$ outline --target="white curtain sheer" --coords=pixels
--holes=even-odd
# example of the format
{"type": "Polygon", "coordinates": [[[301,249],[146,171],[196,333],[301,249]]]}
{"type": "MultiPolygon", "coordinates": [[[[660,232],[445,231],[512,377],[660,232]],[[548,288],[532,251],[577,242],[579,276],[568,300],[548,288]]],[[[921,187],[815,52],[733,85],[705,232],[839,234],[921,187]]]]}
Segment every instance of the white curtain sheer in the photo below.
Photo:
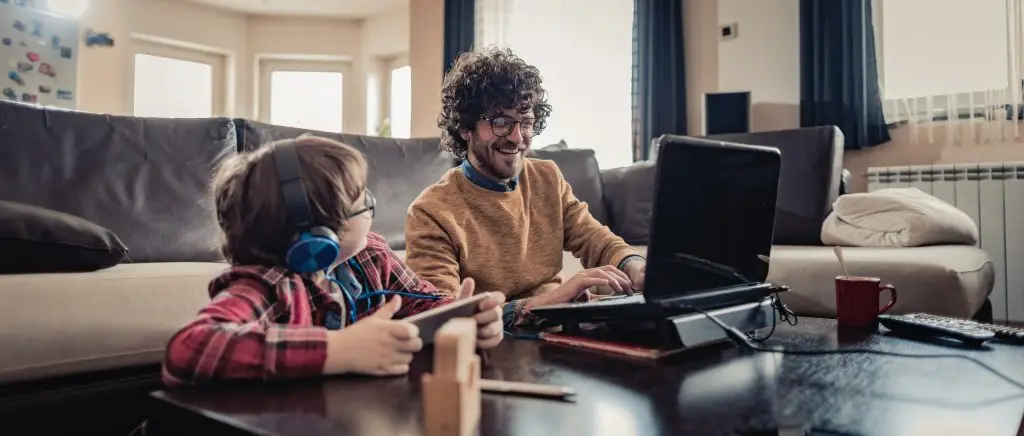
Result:
{"type": "Polygon", "coordinates": [[[590,0],[477,0],[475,46],[480,47],[491,45],[510,48],[523,58],[540,69],[553,111],[546,130],[534,139],[533,146],[540,147],[563,140],[572,148],[594,149],[599,165],[604,168],[632,165],[632,73],[634,0],[605,0],[596,3],[590,0]]]}
{"type": "Polygon", "coordinates": [[[1022,0],[876,0],[875,27],[880,79],[887,123],[908,124],[912,142],[980,143],[1013,141],[1020,137],[1022,93],[1024,33],[1022,27],[1022,0]]]}

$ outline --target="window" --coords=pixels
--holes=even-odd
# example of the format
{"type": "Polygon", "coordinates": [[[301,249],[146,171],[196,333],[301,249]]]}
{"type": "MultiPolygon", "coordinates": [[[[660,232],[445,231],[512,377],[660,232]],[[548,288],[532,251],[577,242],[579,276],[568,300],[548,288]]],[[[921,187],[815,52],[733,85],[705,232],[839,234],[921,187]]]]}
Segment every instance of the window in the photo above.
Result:
{"type": "Polygon", "coordinates": [[[533,146],[540,147],[563,140],[572,148],[592,148],[602,169],[632,164],[632,52],[634,0],[606,0],[597,7],[587,0],[518,0],[514,2],[499,0],[477,0],[477,45],[495,45],[509,47],[527,62],[539,68],[553,108],[546,130],[533,139],[533,146]]]}
{"type": "Polygon", "coordinates": [[[357,117],[351,117],[358,123],[347,127],[345,114],[360,113],[362,108],[346,106],[345,96],[349,95],[346,85],[346,79],[351,76],[348,72],[347,65],[339,62],[306,62],[260,59],[259,119],[272,124],[299,128],[304,130],[338,133],[363,129],[363,120],[357,117]]]}
{"type": "Polygon", "coordinates": [[[390,116],[392,137],[397,138],[409,138],[411,134],[411,66],[405,66],[392,69],[390,75],[390,116]]]}
{"type": "Polygon", "coordinates": [[[213,67],[209,64],[146,54],[135,54],[133,106],[135,115],[142,117],[160,117],[177,118],[210,117],[213,112],[214,91],[213,86],[213,67]]]}
{"type": "Polygon", "coordinates": [[[270,97],[270,123],[284,126],[338,133],[342,132],[343,108],[343,74],[333,72],[284,71],[276,71],[271,74],[270,97]]]}
{"type": "MultiPolygon", "coordinates": [[[[991,109],[994,105],[1019,100],[1020,84],[1020,53],[1010,47],[1020,47],[1019,41],[1011,45],[1009,35],[1019,33],[1019,29],[1007,30],[1020,27],[1019,5],[1008,7],[1007,0],[876,0],[874,9],[876,17],[876,43],[880,77],[889,121],[898,121],[912,116],[919,120],[933,120],[949,111],[963,115],[991,109]],[[1010,76],[1011,68],[1018,73],[1010,76]]],[[[1011,6],[1019,0],[1011,0],[1011,6]]]]}

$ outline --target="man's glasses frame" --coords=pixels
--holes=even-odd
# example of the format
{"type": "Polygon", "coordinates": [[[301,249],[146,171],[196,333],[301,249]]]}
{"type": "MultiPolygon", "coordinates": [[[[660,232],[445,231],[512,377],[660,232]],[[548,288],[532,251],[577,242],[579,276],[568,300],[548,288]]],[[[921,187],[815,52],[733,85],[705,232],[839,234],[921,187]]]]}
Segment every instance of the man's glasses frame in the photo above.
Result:
{"type": "Polygon", "coordinates": [[[533,127],[532,124],[535,120],[531,118],[523,120],[517,120],[508,116],[498,115],[500,116],[488,117],[481,117],[481,119],[488,122],[494,135],[503,138],[511,135],[514,129],[519,128],[521,135],[525,138],[533,138],[537,133],[533,127]],[[524,120],[531,123],[530,128],[526,129],[522,128],[524,120]],[[510,125],[500,126],[496,125],[496,121],[501,122],[510,122],[510,125]]]}

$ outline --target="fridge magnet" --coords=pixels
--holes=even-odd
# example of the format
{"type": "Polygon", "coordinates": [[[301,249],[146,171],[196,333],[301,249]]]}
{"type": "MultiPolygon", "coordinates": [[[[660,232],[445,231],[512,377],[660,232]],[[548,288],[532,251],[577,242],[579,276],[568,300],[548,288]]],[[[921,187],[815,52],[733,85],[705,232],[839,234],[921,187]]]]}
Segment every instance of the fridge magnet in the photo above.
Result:
{"type": "Polygon", "coordinates": [[[99,46],[110,47],[114,46],[114,41],[107,32],[101,33],[96,32],[89,28],[86,33],[86,47],[99,46]]]}
{"type": "Polygon", "coordinates": [[[20,40],[22,41],[19,41],[19,45],[22,47],[27,47],[27,45],[25,41],[24,40],[20,40]]]}
{"type": "Polygon", "coordinates": [[[50,94],[52,90],[49,86],[41,85],[39,87],[39,92],[43,94],[50,94]]]}
{"type": "Polygon", "coordinates": [[[34,94],[27,93],[23,93],[22,96],[22,101],[25,102],[32,103],[36,103],[37,101],[37,96],[34,94]]]}
{"type": "Polygon", "coordinates": [[[26,30],[25,26],[23,22],[19,20],[15,20],[13,24],[14,29],[24,32],[26,30]]]}
{"type": "Polygon", "coordinates": [[[33,20],[32,23],[32,30],[31,35],[35,37],[42,37],[43,22],[38,20],[33,20]]]}
{"type": "Polygon", "coordinates": [[[3,89],[2,94],[10,100],[17,100],[17,95],[13,89],[8,87],[3,89]]]}
{"type": "Polygon", "coordinates": [[[60,46],[61,38],[57,35],[53,35],[51,39],[51,47],[56,50],[60,48],[60,46]]]}
{"type": "Polygon", "coordinates": [[[40,57],[38,53],[34,52],[29,52],[25,55],[32,63],[39,61],[40,57]]]}
{"type": "Polygon", "coordinates": [[[68,90],[57,90],[56,97],[57,99],[64,100],[72,100],[72,92],[68,90]]]}
{"type": "Polygon", "coordinates": [[[72,58],[72,51],[71,47],[63,46],[60,49],[60,54],[61,58],[68,59],[72,58]]]}
{"type": "Polygon", "coordinates": [[[28,62],[21,61],[19,62],[18,62],[16,67],[17,71],[21,73],[25,73],[30,72],[34,70],[34,66],[32,63],[28,62]]]}
{"type": "Polygon", "coordinates": [[[40,64],[38,69],[39,73],[51,77],[55,77],[55,71],[51,64],[45,62],[40,64]]]}
{"type": "Polygon", "coordinates": [[[21,76],[17,71],[10,71],[8,75],[9,78],[16,83],[22,86],[26,85],[25,84],[24,80],[21,76]]]}
{"type": "Polygon", "coordinates": [[[11,2],[8,0],[0,0],[0,4],[8,4],[11,2]]]}
{"type": "Polygon", "coordinates": [[[10,38],[6,38],[6,37],[2,39],[2,42],[4,46],[9,46],[12,44],[12,40],[10,38]]]}

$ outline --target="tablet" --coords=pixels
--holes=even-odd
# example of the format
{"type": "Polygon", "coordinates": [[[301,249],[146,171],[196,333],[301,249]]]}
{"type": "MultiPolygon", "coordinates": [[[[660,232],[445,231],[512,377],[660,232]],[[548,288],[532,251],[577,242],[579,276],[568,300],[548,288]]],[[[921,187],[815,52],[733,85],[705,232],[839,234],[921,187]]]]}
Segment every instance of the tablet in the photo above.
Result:
{"type": "Polygon", "coordinates": [[[441,306],[402,319],[411,323],[418,327],[420,336],[425,345],[433,343],[436,332],[449,320],[453,318],[466,317],[471,317],[477,313],[477,308],[481,302],[490,296],[490,292],[484,292],[465,299],[457,300],[451,303],[441,306]]]}

